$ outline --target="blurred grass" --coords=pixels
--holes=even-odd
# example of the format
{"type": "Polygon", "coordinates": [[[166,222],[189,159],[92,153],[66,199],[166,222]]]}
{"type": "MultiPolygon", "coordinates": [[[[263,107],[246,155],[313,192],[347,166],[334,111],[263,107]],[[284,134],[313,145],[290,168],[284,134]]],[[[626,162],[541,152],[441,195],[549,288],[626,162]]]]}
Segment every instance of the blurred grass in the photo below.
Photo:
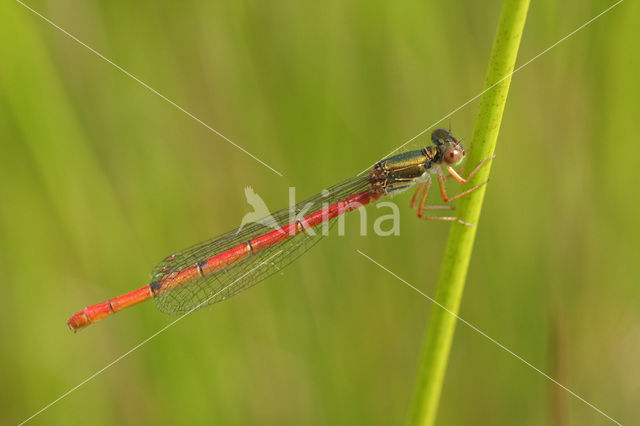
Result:
{"type": "MultiPolygon", "coordinates": [[[[286,204],[289,184],[303,197],[361,170],[480,91],[501,2],[324,2],[121,2],[36,1],[29,4],[286,175],[279,178],[14,2],[0,4],[0,266],[3,294],[0,304],[0,423],[15,423],[24,419],[169,322],[151,303],[121,314],[93,329],[72,336],[63,323],[77,309],[144,284],[154,263],[172,251],[233,228],[247,210],[242,189],[251,184],[272,209],[286,204]]],[[[625,424],[637,417],[640,327],[638,254],[640,204],[636,195],[638,88],[638,3],[626,2],[514,76],[469,277],[461,315],[542,369],[551,370],[552,313],[559,310],[566,327],[567,386],[625,424]]],[[[328,238],[296,264],[240,297],[190,316],[36,418],[33,424],[120,424],[397,424],[405,417],[418,364],[419,343],[431,306],[404,286],[382,274],[354,252],[360,248],[412,283],[432,295],[448,227],[419,221],[404,208],[399,238],[362,237],[328,238]]],[[[438,417],[443,424],[540,424],[550,421],[550,383],[467,329],[457,330],[438,417]]],[[[612,3],[539,1],[532,4],[519,57],[529,59],[612,3]]],[[[474,102],[451,118],[455,134],[469,137],[477,106],[474,102]]],[[[568,417],[573,424],[600,424],[598,414],[570,398],[568,417]]],[[[406,195],[396,198],[401,206],[409,203],[406,195]]],[[[370,218],[381,212],[370,206],[370,218]]]]}

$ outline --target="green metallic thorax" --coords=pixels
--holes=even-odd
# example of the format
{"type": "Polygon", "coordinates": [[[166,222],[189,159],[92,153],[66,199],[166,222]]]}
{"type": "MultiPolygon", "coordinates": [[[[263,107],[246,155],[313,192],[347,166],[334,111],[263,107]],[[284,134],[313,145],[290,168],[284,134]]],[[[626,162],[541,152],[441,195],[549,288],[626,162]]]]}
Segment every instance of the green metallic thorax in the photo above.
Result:
{"type": "Polygon", "coordinates": [[[406,152],[383,160],[377,165],[385,171],[386,179],[384,186],[384,193],[400,192],[407,189],[414,184],[422,181],[426,179],[433,164],[434,154],[434,150],[426,149],[406,152]]]}

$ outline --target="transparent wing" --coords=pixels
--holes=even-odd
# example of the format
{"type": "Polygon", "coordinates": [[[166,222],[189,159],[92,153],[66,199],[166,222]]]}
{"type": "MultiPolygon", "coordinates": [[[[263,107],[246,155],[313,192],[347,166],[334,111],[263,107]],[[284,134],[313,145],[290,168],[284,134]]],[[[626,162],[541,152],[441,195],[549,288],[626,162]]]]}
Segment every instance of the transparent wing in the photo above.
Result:
{"type": "MultiPolygon", "coordinates": [[[[316,244],[337,220],[333,219],[326,224],[297,234],[201,278],[195,280],[183,286],[164,292],[160,288],[159,295],[155,298],[158,309],[166,313],[180,313],[201,308],[226,299],[254,285],[279,271],[316,244]]],[[[369,189],[369,176],[357,176],[332,187],[319,194],[297,204],[292,208],[284,209],[244,227],[240,231],[234,230],[217,237],[195,245],[168,257],[159,263],[152,272],[154,279],[161,279],[165,276],[192,266],[211,257],[243,244],[259,236],[288,224],[297,217],[306,215],[338,202],[352,195],[369,189]]]]}

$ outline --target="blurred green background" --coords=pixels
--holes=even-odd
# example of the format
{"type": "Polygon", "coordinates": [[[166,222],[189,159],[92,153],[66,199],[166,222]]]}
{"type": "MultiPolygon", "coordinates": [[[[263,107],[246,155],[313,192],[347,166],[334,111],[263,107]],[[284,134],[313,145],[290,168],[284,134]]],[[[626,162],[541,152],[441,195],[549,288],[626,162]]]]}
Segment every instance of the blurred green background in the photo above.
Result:
{"type": "MultiPolygon", "coordinates": [[[[172,252],[238,226],[248,207],[242,190],[251,184],[273,210],[287,205],[289,185],[303,198],[360,171],[481,91],[501,2],[240,1],[60,1],[28,4],[279,171],[281,178],[14,1],[0,3],[0,384],[0,423],[13,424],[25,419],[172,321],[148,302],[74,335],[64,322],[79,309],[146,284],[154,263],[172,252]]],[[[638,421],[640,393],[640,202],[638,198],[639,36],[640,4],[627,1],[514,75],[460,315],[622,423],[638,421]]],[[[403,422],[411,399],[423,335],[431,303],[355,252],[358,248],[428,294],[434,294],[448,224],[417,221],[405,193],[394,200],[402,207],[400,237],[358,236],[356,213],[348,221],[347,236],[327,238],[292,266],[242,295],[187,317],[36,417],[31,424],[194,424],[257,425],[342,424],[393,425],[403,422]]],[[[438,424],[607,424],[606,419],[464,325],[458,326],[438,417],[438,424]]],[[[532,1],[519,57],[522,64],[610,5],[612,1],[532,1]]],[[[471,103],[450,118],[455,135],[470,138],[478,102],[471,103]]],[[[371,205],[370,220],[383,213],[371,205]]]]}

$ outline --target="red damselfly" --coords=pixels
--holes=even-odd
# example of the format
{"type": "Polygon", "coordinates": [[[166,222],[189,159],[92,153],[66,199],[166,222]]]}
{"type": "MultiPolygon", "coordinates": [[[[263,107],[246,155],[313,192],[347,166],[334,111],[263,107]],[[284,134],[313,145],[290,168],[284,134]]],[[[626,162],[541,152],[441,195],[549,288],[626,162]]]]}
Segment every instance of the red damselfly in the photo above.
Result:
{"type": "Polygon", "coordinates": [[[464,184],[490,159],[483,160],[465,179],[454,169],[464,158],[465,152],[460,142],[447,129],[436,129],[431,136],[433,146],[396,155],[379,162],[366,174],[351,178],[289,208],[276,212],[268,218],[270,230],[263,221],[258,221],[240,230],[235,230],[185,249],[162,260],[153,270],[151,283],[131,292],[85,308],[68,319],[69,328],[76,331],[123,309],[153,298],[161,311],[168,313],[185,313],[226,299],[258,283],[290,263],[314,245],[324,234],[313,230],[320,225],[330,226],[339,216],[389,195],[398,193],[418,184],[417,189],[411,201],[411,207],[416,209],[421,219],[430,220],[456,221],[466,225],[471,225],[453,216],[424,216],[423,211],[433,209],[452,209],[450,206],[426,206],[426,199],[431,183],[431,174],[436,176],[443,201],[449,203],[473,191],[485,183],[473,187],[451,198],[446,194],[445,179],[451,177],[464,184]]]}

